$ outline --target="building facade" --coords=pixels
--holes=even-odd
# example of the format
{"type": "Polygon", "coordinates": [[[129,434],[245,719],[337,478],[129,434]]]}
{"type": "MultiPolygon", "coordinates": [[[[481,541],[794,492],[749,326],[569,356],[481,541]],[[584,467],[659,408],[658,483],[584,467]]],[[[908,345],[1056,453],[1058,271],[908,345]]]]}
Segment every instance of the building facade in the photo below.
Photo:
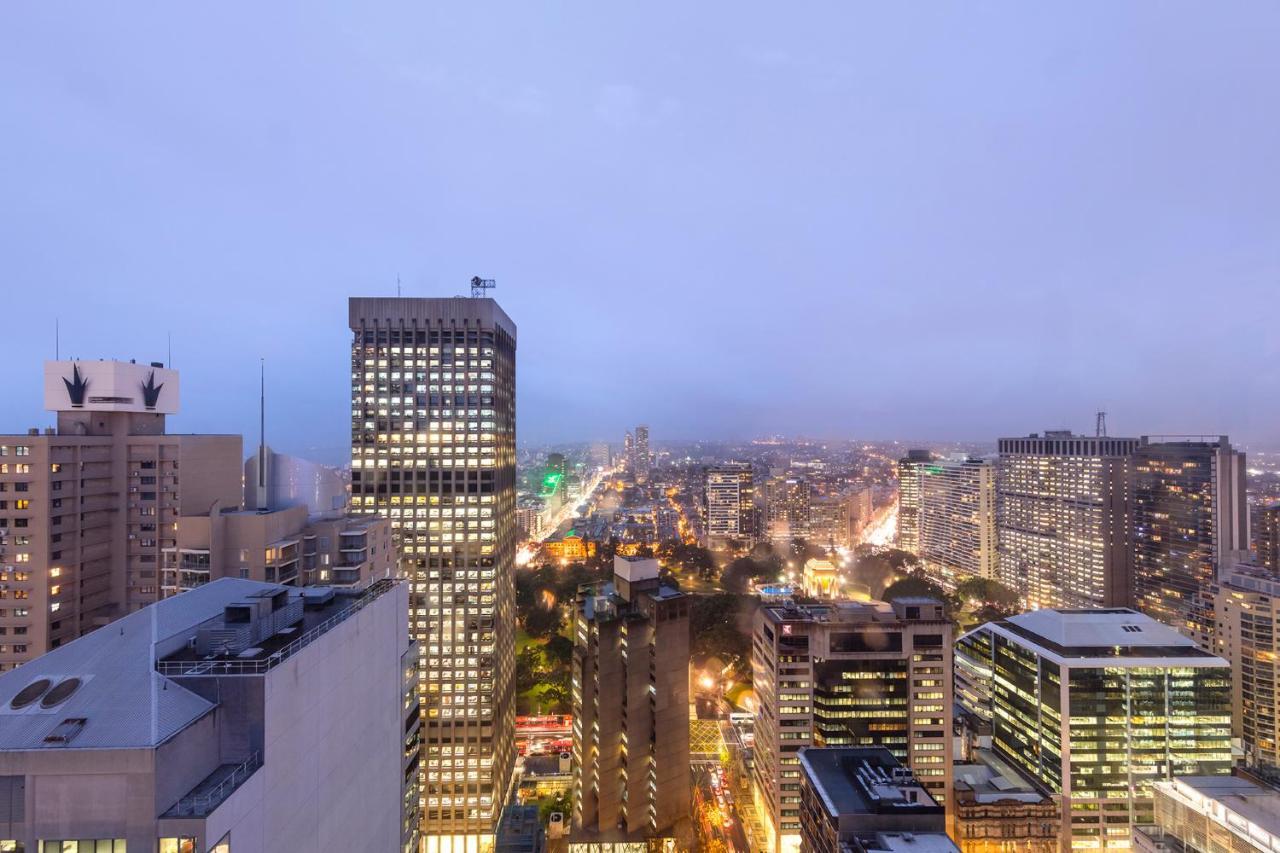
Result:
{"type": "Polygon", "coordinates": [[[1245,495],[1245,455],[1233,449],[1226,436],[1185,439],[1144,438],[1134,452],[1132,499],[1134,526],[1134,598],[1137,609],[1189,636],[1206,649],[1211,649],[1214,624],[1212,588],[1219,565],[1232,553],[1248,549],[1248,513],[1245,495]]]}
{"type": "Polygon", "coordinates": [[[1256,551],[1259,564],[1271,572],[1276,573],[1280,572],[1280,504],[1274,504],[1260,509],[1258,515],[1258,529],[1256,533],[1256,551]]]}
{"type": "Polygon", "coordinates": [[[207,512],[215,505],[240,506],[241,438],[229,435],[180,435],[165,432],[166,417],[179,411],[178,373],[160,366],[111,361],[57,361],[45,363],[45,406],[57,414],[57,428],[0,437],[0,672],[17,666],[159,599],[164,551],[174,546],[178,521],[184,515],[207,512]]]}
{"type": "Polygon", "coordinates": [[[932,454],[927,450],[909,450],[907,456],[900,459],[897,464],[897,470],[899,490],[898,497],[899,506],[898,513],[897,539],[898,547],[912,553],[918,553],[920,544],[919,533],[920,489],[918,472],[922,466],[932,461],[932,454]]]}
{"type": "Polygon", "coordinates": [[[1233,737],[1240,739],[1246,764],[1252,767],[1280,768],[1280,693],[1277,688],[1280,671],[1280,645],[1277,641],[1276,626],[1280,625],[1280,580],[1268,569],[1255,565],[1241,564],[1223,570],[1213,587],[1215,624],[1213,652],[1231,663],[1233,737]]]}
{"type": "Polygon", "coordinates": [[[1231,767],[1231,676],[1228,661],[1200,650],[1189,638],[1131,609],[1067,610],[1042,609],[987,624],[965,635],[957,642],[956,659],[973,658],[973,662],[958,665],[991,671],[989,707],[994,752],[1057,797],[1061,805],[1061,850],[1127,848],[1133,825],[1152,823],[1152,783],[1171,776],[1229,774],[1231,767]]]}
{"type": "Polygon", "coordinates": [[[638,483],[648,483],[651,464],[651,456],[649,444],[649,428],[645,425],[640,425],[635,428],[634,437],[634,443],[632,457],[632,472],[638,483]]]}
{"type": "Polygon", "coordinates": [[[407,624],[408,592],[404,584],[384,580],[360,593],[317,588],[304,590],[224,578],[131,614],[0,677],[0,825],[6,850],[113,851],[247,853],[285,851],[417,850],[417,717],[414,703],[416,676],[407,624]]]}
{"type": "Polygon", "coordinates": [[[1060,808],[1051,793],[988,749],[976,749],[972,761],[955,765],[955,837],[962,853],[1057,853],[1060,844],[1061,818],[1060,808]]]}
{"type": "Polygon", "coordinates": [[[412,588],[412,627],[420,652],[423,720],[423,832],[428,853],[474,850],[491,841],[514,774],[514,557],[517,537],[515,517],[515,325],[492,298],[450,298],[351,298],[349,307],[352,336],[352,511],[389,517],[412,588]]]}
{"type": "Polygon", "coordinates": [[[918,480],[919,502],[917,527],[919,543],[917,553],[930,577],[949,589],[970,578],[995,579],[997,556],[995,514],[995,495],[996,467],[993,460],[967,458],[940,460],[915,468],[918,480]]]}
{"type": "Polygon", "coordinates": [[[750,546],[756,535],[756,504],[753,471],[750,463],[728,463],[707,467],[705,481],[705,506],[707,538],[712,545],[733,540],[741,541],[750,546]]]}
{"type": "Polygon", "coordinates": [[[996,489],[998,580],[1021,594],[1030,609],[1056,608],[1123,607],[1131,604],[1133,547],[1129,486],[1133,454],[1138,439],[1082,436],[1052,430],[1043,435],[1000,439],[996,489]]]}
{"type": "Polygon", "coordinates": [[[615,557],[613,581],[581,589],[575,615],[572,672],[573,712],[573,825],[575,841],[639,842],[677,831],[688,832],[691,807],[689,735],[689,599],[661,582],[656,559],[615,557]]]}
{"type": "Polygon", "coordinates": [[[810,514],[811,486],[807,478],[794,476],[776,476],[769,479],[766,484],[767,533],[771,540],[778,543],[786,543],[795,538],[807,538],[810,533],[810,514]]]}
{"type": "Polygon", "coordinates": [[[946,805],[951,790],[952,625],[936,600],[903,598],[896,601],[799,606],[787,603],[760,606],[755,615],[753,634],[753,684],[759,704],[755,730],[753,795],[773,851],[795,851],[800,843],[801,813],[800,749],[815,746],[884,747],[909,768],[932,797],[946,805]]]}

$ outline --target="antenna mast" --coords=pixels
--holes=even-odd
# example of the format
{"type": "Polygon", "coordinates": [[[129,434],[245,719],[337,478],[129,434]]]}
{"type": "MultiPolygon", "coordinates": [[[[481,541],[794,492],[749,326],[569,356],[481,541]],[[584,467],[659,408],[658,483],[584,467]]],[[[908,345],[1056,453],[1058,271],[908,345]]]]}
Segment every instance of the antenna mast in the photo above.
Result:
{"type": "Polygon", "coordinates": [[[266,512],[269,508],[267,504],[266,473],[267,458],[265,440],[265,358],[260,358],[260,441],[258,454],[256,507],[259,512],[266,512]]]}
{"type": "Polygon", "coordinates": [[[1096,437],[1107,437],[1106,416],[1106,411],[1098,411],[1096,414],[1096,437]]]}
{"type": "Polygon", "coordinates": [[[487,296],[487,291],[496,287],[496,281],[493,279],[483,279],[478,276],[474,276],[470,281],[472,298],[483,298],[487,296]]]}

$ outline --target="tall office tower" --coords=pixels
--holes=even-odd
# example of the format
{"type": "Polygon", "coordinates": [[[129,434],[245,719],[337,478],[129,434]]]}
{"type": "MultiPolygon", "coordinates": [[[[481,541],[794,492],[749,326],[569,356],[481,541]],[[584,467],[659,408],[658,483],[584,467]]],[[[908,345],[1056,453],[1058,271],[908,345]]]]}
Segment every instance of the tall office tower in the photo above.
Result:
{"type": "Polygon", "coordinates": [[[632,431],[627,431],[624,438],[623,453],[623,463],[626,467],[628,471],[633,471],[635,463],[635,439],[632,431]]]}
{"type": "Polygon", "coordinates": [[[1126,847],[1132,825],[1152,823],[1152,782],[1170,776],[1229,774],[1231,766],[1231,675],[1228,661],[1198,649],[1192,640],[1132,609],[1038,610],[987,624],[961,637],[956,646],[957,667],[995,673],[982,713],[991,722],[993,751],[1061,798],[1062,850],[1126,847]]]}
{"type": "Polygon", "coordinates": [[[152,853],[380,850],[417,851],[417,755],[416,673],[407,622],[408,592],[404,583],[386,579],[360,593],[286,587],[224,578],[121,618],[108,629],[92,632],[0,677],[0,786],[3,790],[4,849],[64,853],[147,851],[152,853]]]}
{"type": "Polygon", "coordinates": [[[769,851],[794,853],[800,843],[801,799],[799,749],[810,746],[883,746],[909,767],[933,797],[945,806],[951,795],[952,626],[941,603],[932,599],[904,598],[892,602],[840,603],[819,605],[765,604],[755,612],[753,636],[753,684],[760,704],[755,726],[753,797],[766,830],[769,851]]]}
{"type": "Polygon", "coordinates": [[[1232,679],[1232,714],[1233,736],[1241,741],[1247,765],[1280,769],[1280,647],[1275,626],[1280,625],[1280,580],[1271,570],[1255,565],[1223,566],[1213,587],[1215,623],[1212,651],[1230,662],[1232,679]]]}
{"type": "Polygon", "coordinates": [[[770,539],[780,543],[788,542],[793,538],[806,538],[810,533],[811,485],[806,478],[793,476],[775,476],[766,482],[766,492],[767,532],[770,539]]]}
{"type": "Polygon", "coordinates": [[[645,425],[640,425],[635,428],[633,458],[633,472],[638,482],[648,482],[651,464],[649,441],[649,428],[645,425]]]}
{"type": "Polygon", "coordinates": [[[575,613],[572,683],[574,700],[573,757],[574,841],[618,842],[676,836],[688,831],[691,808],[689,734],[689,599],[660,581],[657,560],[616,556],[612,582],[581,588],[575,613]]]}
{"type": "Polygon", "coordinates": [[[946,833],[946,810],[887,749],[872,747],[843,748],[803,748],[799,753],[801,788],[801,850],[805,853],[890,853],[911,850],[933,853],[960,853],[946,833]]]}
{"type": "Polygon", "coordinates": [[[899,485],[899,506],[897,528],[897,542],[899,547],[912,553],[917,553],[919,548],[919,520],[920,497],[918,472],[922,466],[932,461],[932,454],[927,450],[908,450],[907,456],[898,460],[897,469],[899,485]]]}
{"type": "Polygon", "coordinates": [[[919,493],[918,532],[920,557],[928,574],[949,589],[969,578],[995,579],[996,575],[996,556],[995,497],[996,465],[991,459],[966,458],[940,461],[921,466],[917,470],[919,493]]]}
{"type": "Polygon", "coordinates": [[[1226,436],[1172,440],[1144,437],[1134,452],[1132,498],[1134,541],[1134,601],[1139,610],[1193,638],[1203,649],[1210,649],[1214,623],[1212,587],[1217,569],[1232,553],[1248,549],[1248,512],[1245,494],[1245,453],[1233,450],[1226,436]]]}
{"type": "Polygon", "coordinates": [[[755,538],[756,501],[752,467],[749,463],[730,463],[710,466],[706,469],[705,490],[706,529],[709,541],[714,544],[721,544],[729,540],[740,540],[750,544],[755,538]]]}
{"type": "Polygon", "coordinates": [[[1066,431],[1048,431],[1043,435],[1000,439],[996,491],[997,506],[998,580],[1020,593],[1030,609],[1059,607],[1074,608],[1129,606],[1132,595],[1132,519],[1129,495],[1131,455],[1139,440],[1130,438],[1076,436],[1066,431]]]}
{"type": "Polygon", "coordinates": [[[182,435],[165,433],[166,417],[178,411],[178,373],[161,367],[113,361],[45,363],[45,406],[57,414],[57,428],[0,437],[0,634],[0,670],[8,670],[158,599],[164,550],[174,545],[176,524],[181,515],[208,512],[214,505],[240,507],[241,438],[233,435],[182,435]]]}
{"type": "Polygon", "coordinates": [[[1259,522],[1256,537],[1256,549],[1258,563],[1272,573],[1280,574],[1280,503],[1260,509],[1258,518],[1259,522]]]}
{"type": "Polygon", "coordinates": [[[514,764],[514,713],[515,383],[516,327],[493,299],[460,298],[352,298],[352,509],[389,517],[399,540],[405,573],[412,579],[412,628],[420,649],[424,744],[423,831],[428,853],[470,851],[491,840],[512,780],[514,764]]]}

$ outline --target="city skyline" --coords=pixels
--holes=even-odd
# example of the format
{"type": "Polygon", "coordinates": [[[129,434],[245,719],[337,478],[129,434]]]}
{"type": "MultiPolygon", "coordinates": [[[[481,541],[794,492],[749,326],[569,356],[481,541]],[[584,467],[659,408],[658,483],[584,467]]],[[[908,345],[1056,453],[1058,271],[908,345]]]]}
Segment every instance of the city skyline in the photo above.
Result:
{"type": "MultiPolygon", "coordinates": [[[[0,242],[14,315],[13,348],[52,358],[56,313],[65,356],[164,360],[171,331],[174,363],[201,393],[175,421],[178,429],[254,435],[257,358],[267,358],[272,444],[329,463],[343,460],[342,301],[354,294],[460,295],[473,274],[497,279],[497,298],[528,327],[521,353],[520,441],[611,439],[643,420],[661,441],[803,432],[829,437],[981,440],[1066,426],[1084,432],[1097,408],[1108,410],[1114,434],[1226,432],[1245,447],[1279,446],[1274,339],[1253,322],[1280,267],[1273,243],[1280,175],[1269,167],[1280,127],[1268,103],[1280,62],[1272,48],[1280,12],[1242,3],[1210,12],[1191,5],[1096,10],[947,7],[925,20],[905,12],[829,7],[823,27],[801,16],[769,24],[713,4],[680,10],[677,18],[595,9],[569,24],[533,10],[392,10],[350,18],[272,10],[251,29],[193,8],[157,10],[161,40],[104,11],[85,8],[73,23],[40,6],[8,11],[1,60],[0,108],[13,118],[0,242]],[[623,381],[643,407],[599,407],[590,390],[623,381]],[[239,63],[206,61],[234,42],[239,63]]],[[[7,409],[15,428],[46,423],[35,390],[16,382],[7,409]]]]}

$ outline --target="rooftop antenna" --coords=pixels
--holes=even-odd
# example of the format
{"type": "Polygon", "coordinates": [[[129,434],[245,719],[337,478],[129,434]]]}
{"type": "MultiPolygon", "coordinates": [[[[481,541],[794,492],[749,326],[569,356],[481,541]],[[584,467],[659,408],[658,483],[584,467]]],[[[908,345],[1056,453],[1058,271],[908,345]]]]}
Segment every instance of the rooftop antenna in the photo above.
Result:
{"type": "Polygon", "coordinates": [[[258,512],[264,513],[269,510],[267,497],[266,478],[267,457],[265,441],[265,359],[260,357],[260,438],[258,454],[256,496],[255,504],[258,512]]]}
{"type": "Polygon", "coordinates": [[[472,298],[482,298],[486,297],[486,291],[496,287],[496,281],[493,279],[483,279],[478,276],[474,276],[470,281],[472,298]]]}
{"type": "Polygon", "coordinates": [[[1106,416],[1106,411],[1098,411],[1096,414],[1096,437],[1107,437],[1106,416]]]}
{"type": "Polygon", "coordinates": [[[60,360],[60,322],[59,318],[55,318],[55,361],[60,360]]]}
{"type": "Polygon", "coordinates": [[[399,274],[397,274],[397,295],[398,299],[402,295],[401,290],[401,278],[399,274]]]}
{"type": "Polygon", "coordinates": [[[166,365],[168,368],[172,368],[172,335],[171,330],[167,332],[167,356],[166,365]]]}

